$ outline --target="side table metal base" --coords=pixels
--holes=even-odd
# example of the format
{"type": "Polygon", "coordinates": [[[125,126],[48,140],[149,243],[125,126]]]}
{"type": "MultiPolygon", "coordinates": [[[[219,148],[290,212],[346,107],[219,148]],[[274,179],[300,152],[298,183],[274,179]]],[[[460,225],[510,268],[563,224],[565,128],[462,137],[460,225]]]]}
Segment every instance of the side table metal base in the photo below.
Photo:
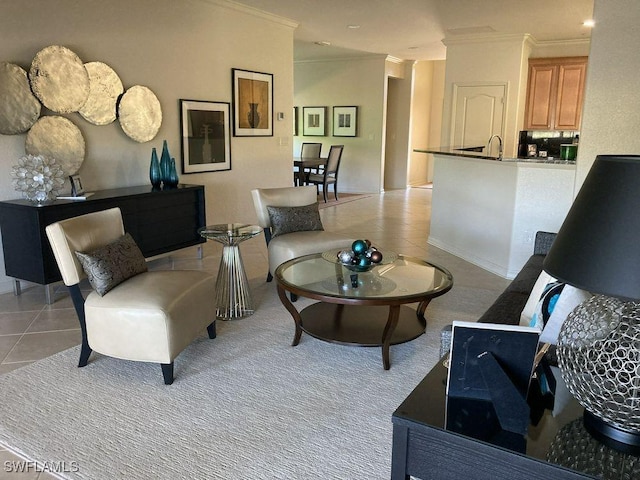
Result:
{"type": "Polygon", "coordinates": [[[253,301],[249,287],[243,263],[238,245],[224,245],[218,274],[216,284],[216,317],[224,320],[240,318],[252,315],[254,311],[253,301]]]}

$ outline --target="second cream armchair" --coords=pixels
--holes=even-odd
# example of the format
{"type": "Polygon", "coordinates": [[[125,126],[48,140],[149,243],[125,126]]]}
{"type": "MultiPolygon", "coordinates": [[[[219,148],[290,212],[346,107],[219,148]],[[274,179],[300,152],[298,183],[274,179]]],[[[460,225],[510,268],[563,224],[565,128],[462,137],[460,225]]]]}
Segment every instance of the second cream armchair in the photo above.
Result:
{"type": "Polygon", "coordinates": [[[272,224],[268,207],[302,207],[317,204],[317,194],[315,186],[304,186],[302,187],[292,187],[261,189],[255,189],[251,192],[259,224],[264,230],[268,250],[269,270],[266,281],[271,281],[277,267],[286,261],[297,257],[314,253],[320,253],[335,248],[348,247],[354,239],[338,234],[322,230],[316,230],[294,231],[278,235],[272,235],[272,224]]]}

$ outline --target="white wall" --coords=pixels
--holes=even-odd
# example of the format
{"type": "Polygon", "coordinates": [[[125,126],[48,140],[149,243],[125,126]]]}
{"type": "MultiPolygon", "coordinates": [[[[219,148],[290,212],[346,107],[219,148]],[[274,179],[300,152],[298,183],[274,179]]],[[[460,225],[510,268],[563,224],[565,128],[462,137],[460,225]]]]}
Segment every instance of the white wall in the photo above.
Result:
{"type": "Polygon", "coordinates": [[[637,27],[640,17],[640,6],[636,0],[594,0],[594,17],[596,24],[592,32],[580,142],[577,161],[576,194],[598,154],[640,154],[640,137],[637,131],[640,120],[640,96],[637,79],[640,68],[640,56],[637,51],[640,40],[640,31],[637,27]]]}
{"type": "Polygon", "coordinates": [[[323,142],[323,156],[332,144],[344,144],[345,148],[343,154],[339,177],[339,191],[354,193],[379,193],[382,187],[383,163],[386,79],[385,74],[385,56],[373,55],[369,56],[343,59],[315,61],[296,62],[294,66],[295,87],[294,104],[299,107],[301,116],[303,106],[328,106],[328,137],[302,137],[302,125],[299,126],[300,135],[294,138],[292,153],[299,156],[301,142],[323,142]],[[332,106],[358,106],[358,137],[332,137],[332,106]]]}
{"type": "Polygon", "coordinates": [[[454,84],[507,83],[507,93],[505,119],[503,124],[504,156],[509,157],[517,156],[518,133],[523,124],[524,104],[526,93],[527,62],[532,44],[528,36],[511,35],[493,36],[474,36],[457,39],[445,39],[447,50],[446,72],[441,141],[443,146],[450,144],[452,107],[454,84]]]}
{"type": "Polygon", "coordinates": [[[442,116],[444,89],[445,61],[421,61],[415,63],[411,115],[411,144],[408,185],[420,185],[433,180],[433,155],[413,152],[413,149],[420,148],[434,147],[439,145],[442,125],[442,116]]]}
{"type": "Polygon", "coordinates": [[[384,177],[383,182],[384,190],[397,189],[403,189],[407,187],[410,152],[410,136],[412,95],[413,73],[412,62],[405,62],[399,65],[401,71],[389,73],[389,69],[387,69],[388,86],[386,103],[387,107],[385,137],[384,177]]]}
{"type": "MultiPolygon", "coordinates": [[[[255,222],[250,193],[251,188],[289,185],[291,181],[291,116],[293,101],[293,23],[272,16],[262,15],[222,0],[134,0],[110,0],[106,2],[67,0],[31,0],[27,2],[3,2],[0,6],[0,61],[15,63],[28,70],[34,55],[48,45],[64,45],[78,54],[83,61],[101,61],[111,66],[120,76],[126,88],[136,84],[146,85],[154,91],[162,105],[163,121],[160,131],[152,141],[140,144],[124,135],[117,121],[107,126],[92,126],[76,113],[67,115],[81,130],[86,142],[86,158],[79,172],[87,190],[147,184],[151,147],[161,148],[163,139],[167,140],[172,155],[180,162],[179,99],[191,99],[232,102],[231,68],[240,68],[274,74],[274,112],[285,112],[285,121],[274,121],[274,136],[258,138],[231,137],[232,171],[181,175],[181,183],[205,184],[207,223],[255,222]]],[[[10,168],[24,152],[25,134],[0,137],[0,200],[18,198],[9,179],[10,168]]],[[[0,279],[0,291],[10,291],[10,280],[2,275],[0,279]]]]}

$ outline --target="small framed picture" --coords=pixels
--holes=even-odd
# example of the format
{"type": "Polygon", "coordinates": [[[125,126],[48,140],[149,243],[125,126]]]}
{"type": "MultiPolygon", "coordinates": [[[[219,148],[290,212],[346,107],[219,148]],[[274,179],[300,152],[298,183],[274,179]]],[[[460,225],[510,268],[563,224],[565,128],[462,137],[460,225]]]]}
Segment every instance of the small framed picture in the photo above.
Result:
{"type": "Polygon", "coordinates": [[[230,103],[222,102],[180,99],[182,163],[182,174],[198,173],[231,170],[230,130],[231,126],[230,113],[230,103]]]}
{"type": "Polygon", "coordinates": [[[333,106],[333,136],[357,137],[357,118],[358,106],[333,106]]]}
{"type": "Polygon", "coordinates": [[[80,175],[72,175],[68,178],[70,179],[71,187],[71,196],[78,196],[84,193],[84,188],[80,175]]]}
{"type": "Polygon", "coordinates": [[[326,136],[326,115],[327,107],[303,107],[303,136],[326,136]]]}
{"type": "Polygon", "coordinates": [[[273,74],[250,71],[232,68],[233,104],[233,136],[273,136],[273,74]]]}
{"type": "Polygon", "coordinates": [[[294,137],[299,135],[298,129],[299,121],[299,109],[296,105],[293,108],[293,133],[294,137]]]}

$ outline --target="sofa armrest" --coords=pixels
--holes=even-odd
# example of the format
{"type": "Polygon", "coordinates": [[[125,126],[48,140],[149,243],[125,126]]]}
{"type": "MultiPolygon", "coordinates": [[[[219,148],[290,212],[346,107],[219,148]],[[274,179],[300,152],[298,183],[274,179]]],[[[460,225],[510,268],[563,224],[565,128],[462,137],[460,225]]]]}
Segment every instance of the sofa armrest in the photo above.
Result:
{"type": "Polygon", "coordinates": [[[535,236],[534,249],[534,254],[542,255],[546,255],[550,249],[551,245],[557,234],[558,233],[538,231],[535,236]]]}

